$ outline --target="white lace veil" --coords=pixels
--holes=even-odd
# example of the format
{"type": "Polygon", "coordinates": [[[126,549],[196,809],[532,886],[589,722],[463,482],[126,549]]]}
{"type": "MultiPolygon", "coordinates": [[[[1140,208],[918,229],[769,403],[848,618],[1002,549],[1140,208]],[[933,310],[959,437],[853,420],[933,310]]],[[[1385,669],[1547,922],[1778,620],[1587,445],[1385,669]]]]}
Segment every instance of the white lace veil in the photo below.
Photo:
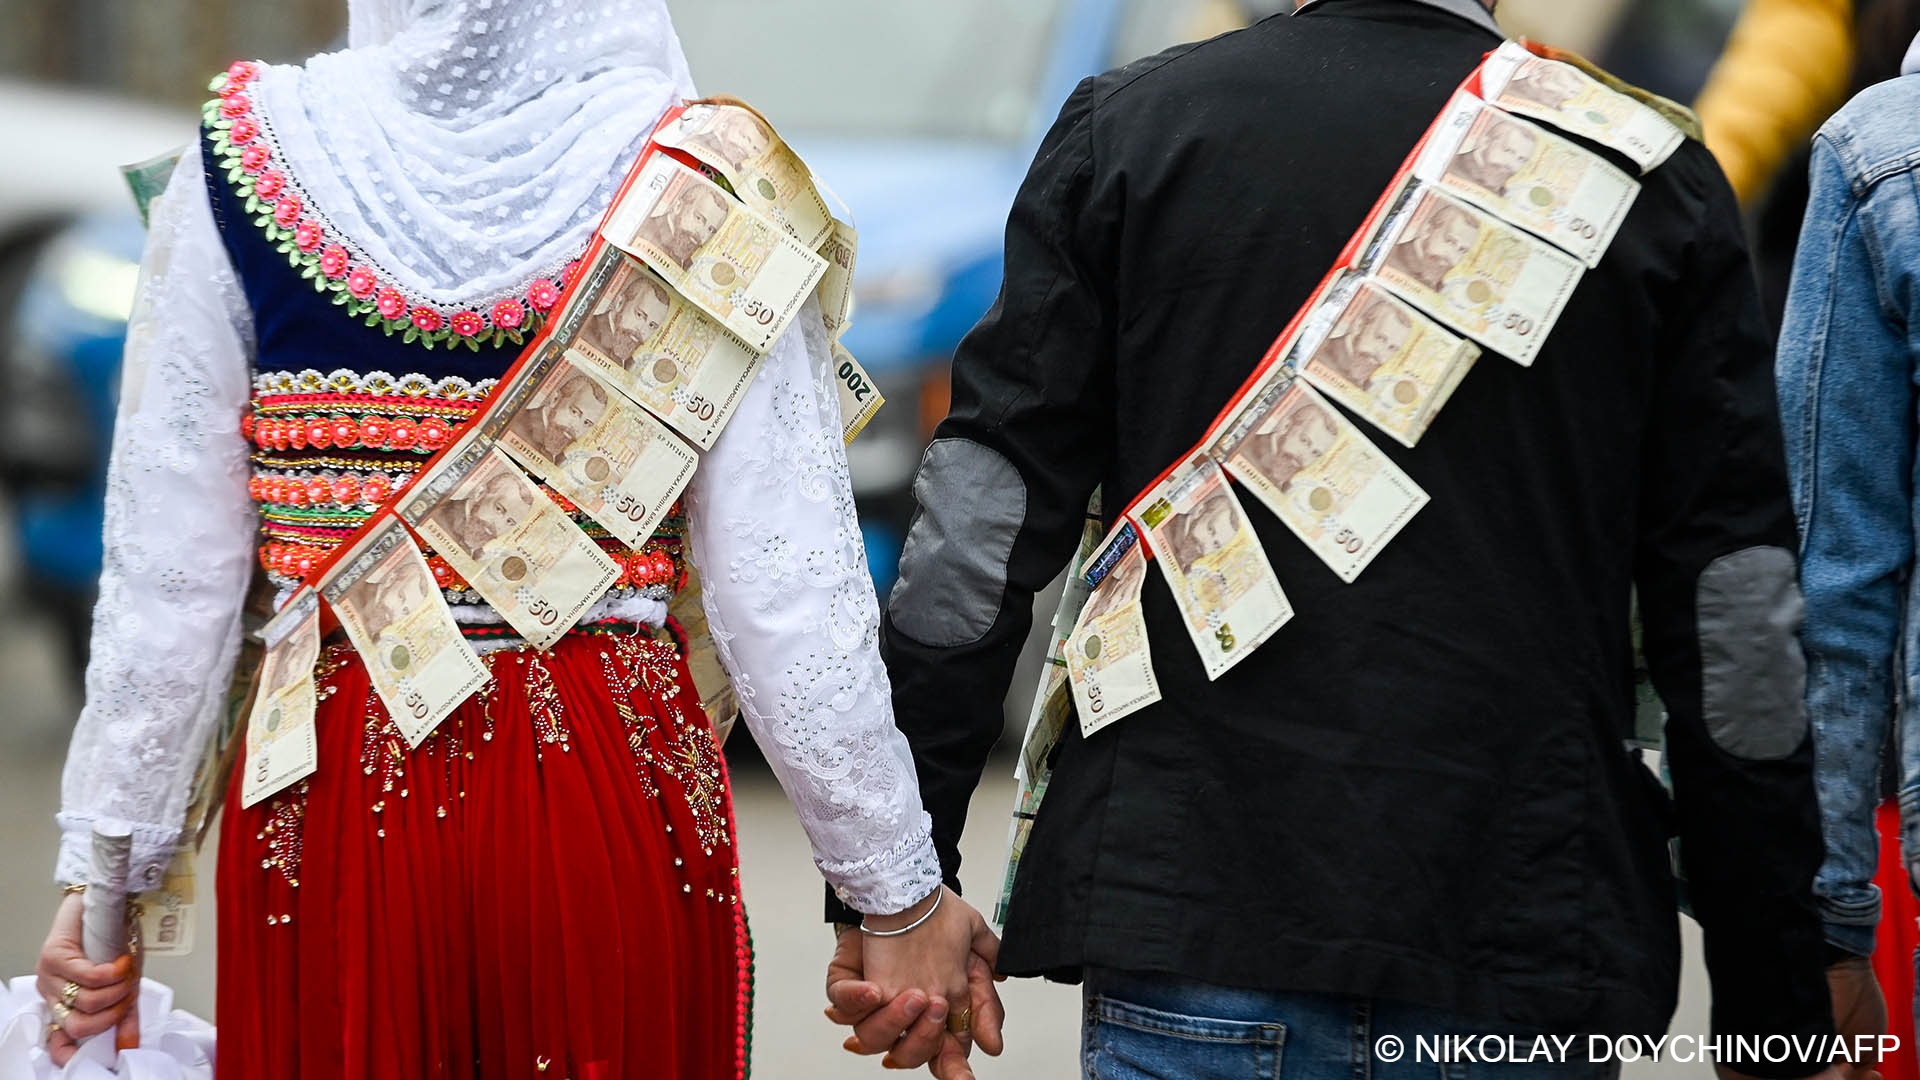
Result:
{"type": "Polygon", "coordinates": [[[251,93],[262,124],[272,134],[280,166],[306,195],[305,204],[359,249],[383,280],[439,306],[478,308],[521,291],[532,277],[551,275],[581,251],[642,142],[663,111],[694,91],[665,0],[349,0],[349,49],[315,57],[303,66],[263,66],[251,93]]]}

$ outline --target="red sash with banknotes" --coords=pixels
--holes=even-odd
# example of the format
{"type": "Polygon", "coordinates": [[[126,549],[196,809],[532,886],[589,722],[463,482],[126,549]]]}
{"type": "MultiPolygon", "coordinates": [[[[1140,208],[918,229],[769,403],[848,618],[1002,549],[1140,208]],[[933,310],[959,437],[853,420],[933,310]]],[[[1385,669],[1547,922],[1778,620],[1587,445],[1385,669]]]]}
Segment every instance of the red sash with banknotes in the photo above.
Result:
{"type": "Polygon", "coordinates": [[[832,213],[809,170],[758,113],[740,103],[718,98],[668,110],[643,148],[546,323],[521,352],[473,420],[327,559],[315,567],[262,633],[268,646],[247,725],[243,804],[250,805],[315,771],[313,660],[330,614],[365,661],[371,682],[411,746],[419,744],[454,708],[487,682],[488,670],[461,634],[421,551],[424,541],[532,647],[547,649],[573,628],[619,576],[620,567],[534,481],[534,477],[623,542],[644,542],[674,505],[744,395],[765,356],[808,299],[818,297],[833,342],[846,437],[850,440],[884,400],[838,341],[849,322],[856,233],[832,213]]]}
{"type": "Polygon", "coordinates": [[[1428,502],[1428,494],[1377,448],[1363,424],[1412,449],[1485,349],[1530,367],[1585,271],[1598,264],[1640,191],[1635,177],[1560,133],[1582,136],[1618,152],[1643,173],[1663,163],[1687,136],[1665,110],[1606,84],[1571,57],[1511,41],[1496,50],[1465,80],[1413,149],[1337,260],[1199,441],[1124,508],[1115,526],[1077,571],[1093,590],[1082,609],[1065,620],[1064,666],[1084,735],[1160,700],[1139,599],[1148,562],[1159,565],[1210,678],[1217,678],[1274,635],[1294,614],[1234,487],[1236,480],[1344,581],[1353,582],[1428,502]]]}

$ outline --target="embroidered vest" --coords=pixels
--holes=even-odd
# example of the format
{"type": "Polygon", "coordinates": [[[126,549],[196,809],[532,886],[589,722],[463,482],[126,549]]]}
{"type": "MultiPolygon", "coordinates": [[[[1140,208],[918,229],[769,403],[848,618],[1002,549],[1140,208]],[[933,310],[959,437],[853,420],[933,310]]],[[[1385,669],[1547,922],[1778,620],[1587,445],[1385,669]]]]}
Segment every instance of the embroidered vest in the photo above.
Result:
{"type": "MultiPolygon", "coordinates": [[[[239,422],[253,449],[249,490],[263,522],[258,557],[274,585],[286,592],[357,529],[380,503],[410,482],[433,452],[446,445],[473,415],[520,349],[518,329],[531,329],[558,291],[552,281],[533,281],[525,301],[501,301],[484,321],[475,312],[442,313],[367,282],[368,304],[355,311],[314,286],[316,272],[343,279],[352,271],[343,266],[320,267],[331,247],[317,227],[307,243],[272,243],[257,225],[233,179],[239,156],[203,136],[202,151],[213,213],[254,317],[257,346],[252,407],[239,422]]],[[[683,561],[685,518],[677,507],[640,549],[627,548],[557,493],[546,490],[623,567],[608,607],[638,596],[668,602],[687,579],[683,561]]],[[[427,559],[452,606],[485,607],[445,561],[429,551],[427,559]]]]}

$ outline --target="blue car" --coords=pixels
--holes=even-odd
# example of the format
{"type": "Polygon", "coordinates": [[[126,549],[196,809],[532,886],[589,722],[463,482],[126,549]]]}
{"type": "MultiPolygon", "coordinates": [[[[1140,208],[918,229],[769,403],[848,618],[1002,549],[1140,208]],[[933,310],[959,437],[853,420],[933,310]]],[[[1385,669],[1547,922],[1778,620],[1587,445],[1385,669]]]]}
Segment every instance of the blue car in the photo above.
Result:
{"type": "MultiPolygon", "coordinates": [[[[704,0],[674,7],[678,29],[704,89],[741,96],[766,111],[855,214],[861,235],[855,322],[845,341],[891,401],[850,450],[871,566],[883,594],[894,578],[911,501],[909,482],[932,427],[947,411],[947,363],[959,339],[988,308],[999,286],[1002,236],[1007,210],[1041,135],[1079,79],[1178,42],[1224,32],[1283,5],[1275,0],[977,0],[955,5],[905,4],[890,0],[704,0]]],[[[20,554],[32,597],[63,625],[76,657],[84,652],[94,586],[100,569],[101,505],[126,313],[130,310],[143,232],[130,198],[123,205],[83,214],[35,253],[13,312],[14,337],[0,365],[0,472],[13,505],[20,554]]]]}

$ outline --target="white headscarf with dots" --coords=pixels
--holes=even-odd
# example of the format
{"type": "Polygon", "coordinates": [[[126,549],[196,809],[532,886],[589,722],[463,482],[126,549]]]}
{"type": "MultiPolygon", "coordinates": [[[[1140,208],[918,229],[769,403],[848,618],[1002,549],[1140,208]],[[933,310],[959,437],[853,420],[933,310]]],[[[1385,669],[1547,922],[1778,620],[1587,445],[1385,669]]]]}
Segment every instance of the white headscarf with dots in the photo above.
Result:
{"type": "Polygon", "coordinates": [[[695,90],[664,0],[349,0],[349,47],[296,66],[263,66],[251,94],[280,166],[303,194],[305,205],[348,241],[383,280],[440,306],[480,308],[521,291],[532,277],[550,276],[581,251],[646,136],[664,111],[695,90]]]}

